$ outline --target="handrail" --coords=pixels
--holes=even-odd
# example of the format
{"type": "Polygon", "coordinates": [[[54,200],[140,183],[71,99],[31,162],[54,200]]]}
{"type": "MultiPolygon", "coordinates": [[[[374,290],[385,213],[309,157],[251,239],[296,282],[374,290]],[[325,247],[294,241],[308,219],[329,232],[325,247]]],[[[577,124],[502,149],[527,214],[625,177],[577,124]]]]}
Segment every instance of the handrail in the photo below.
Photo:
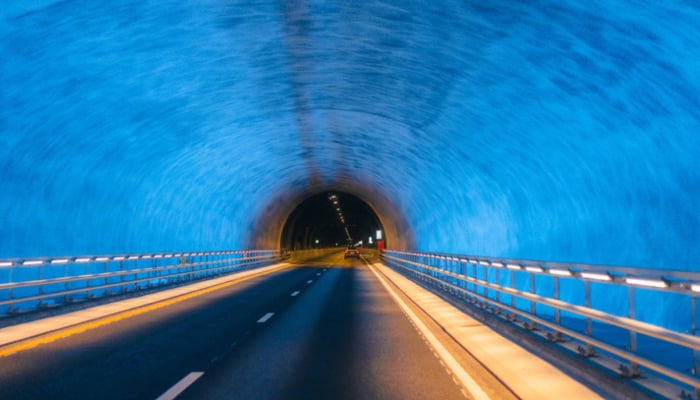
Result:
{"type": "Polygon", "coordinates": [[[700,349],[700,338],[696,337],[695,303],[700,293],[700,273],[613,267],[595,265],[536,262],[521,260],[454,255],[441,253],[428,253],[393,251],[384,251],[383,257],[386,262],[451,290],[510,314],[510,321],[516,320],[518,316],[551,330],[557,335],[565,335],[587,346],[583,356],[590,356],[595,348],[629,362],[630,366],[626,371],[633,371],[641,366],[677,382],[685,384],[700,394],[700,380],[698,376],[698,353],[700,349]],[[693,315],[689,335],[657,325],[637,320],[635,316],[634,293],[639,288],[665,293],[682,294],[689,297],[693,315]],[[651,357],[638,354],[636,334],[654,338],[667,343],[683,347],[692,353],[693,365],[674,368],[664,365],[651,357]],[[610,314],[592,307],[590,287],[593,282],[627,287],[629,315],[625,317],[610,314]],[[624,329],[629,335],[629,348],[625,350],[592,335],[591,321],[597,321],[606,325],[624,329]],[[584,282],[586,305],[567,303],[559,298],[559,279],[580,280],[584,282]],[[563,311],[586,320],[586,332],[582,333],[561,325],[559,314],[563,311]],[[548,274],[557,290],[550,296],[537,292],[535,278],[548,274]],[[526,273],[530,284],[530,291],[516,289],[516,272],[522,285],[526,273]],[[555,318],[551,321],[551,312],[538,312],[534,304],[540,304],[554,310],[555,318]],[[515,297],[530,302],[530,310],[516,307],[515,297]],[[510,286],[503,284],[503,276],[510,272],[510,286]],[[510,304],[506,304],[498,294],[509,296],[510,304]],[[683,370],[690,370],[690,374],[683,370]]]}
{"type": "MultiPolygon", "coordinates": [[[[43,285],[81,281],[87,279],[105,279],[113,277],[118,277],[126,275],[131,275],[135,273],[142,273],[166,271],[171,269],[175,266],[182,268],[198,265],[201,266],[205,265],[218,264],[222,262],[232,262],[239,259],[235,258],[230,258],[222,260],[198,263],[196,264],[182,264],[168,265],[160,267],[154,267],[135,270],[129,270],[113,272],[92,274],[87,274],[77,275],[59,278],[36,280],[30,280],[19,282],[13,282],[0,284],[0,290],[4,290],[43,285]]],[[[247,257],[248,261],[269,258],[266,256],[247,257]]]]}
{"type": "Polygon", "coordinates": [[[116,287],[122,292],[150,287],[161,286],[184,280],[198,279],[244,268],[259,267],[287,257],[286,252],[275,250],[254,250],[170,253],[128,254],[83,256],[0,259],[0,314],[15,314],[19,305],[25,305],[29,310],[41,308],[46,300],[52,300],[54,304],[68,303],[75,300],[71,295],[82,294],[86,297],[90,296],[99,297],[112,295],[109,290],[116,287]]]}
{"type": "Polygon", "coordinates": [[[395,254],[418,257],[433,257],[441,260],[465,262],[472,264],[523,271],[546,275],[569,277],[586,281],[605,282],[645,288],[661,289],[684,293],[692,292],[693,296],[700,296],[700,272],[680,271],[586,264],[539,261],[505,258],[477,256],[470,256],[439,253],[405,252],[401,251],[386,251],[387,254],[395,254]]]}

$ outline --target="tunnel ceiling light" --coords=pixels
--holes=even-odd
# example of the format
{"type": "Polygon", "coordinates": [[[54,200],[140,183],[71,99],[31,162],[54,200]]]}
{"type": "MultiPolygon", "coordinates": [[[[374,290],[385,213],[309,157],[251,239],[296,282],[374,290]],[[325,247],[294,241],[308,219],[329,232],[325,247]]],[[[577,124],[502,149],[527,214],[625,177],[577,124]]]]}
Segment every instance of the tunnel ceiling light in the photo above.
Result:
{"type": "Polygon", "coordinates": [[[667,288],[668,284],[661,280],[642,279],[636,278],[626,278],[625,280],[627,284],[642,286],[646,287],[661,288],[667,288]]]}
{"type": "Polygon", "coordinates": [[[508,264],[507,267],[508,269],[515,270],[520,270],[523,268],[519,265],[515,264],[508,264]]]}
{"type": "Polygon", "coordinates": [[[490,266],[490,263],[486,261],[478,261],[478,264],[485,266],[490,266]]]}
{"type": "Polygon", "coordinates": [[[529,272],[533,272],[538,273],[543,271],[543,269],[541,267],[537,266],[527,266],[529,267],[525,267],[525,270],[529,272]]]}
{"type": "Polygon", "coordinates": [[[601,281],[611,281],[611,277],[609,275],[605,274],[596,273],[582,272],[581,275],[582,278],[601,281]]]}
{"type": "Polygon", "coordinates": [[[491,262],[491,266],[498,267],[502,267],[500,268],[504,267],[504,264],[500,262],[491,262]]]}
{"type": "Polygon", "coordinates": [[[110,259],[107,257],[98,257],[94,260],[100,262],[108,261],[110,259]]]}
{"type": "Polygon", "coordinates": [[[43,263],[43,261],[41,260],[31,260],[29,261],[25,261],[21,264],[27,266],[42,265],[43,263]]]}
{"type": "Polygon", "coordinates": [[[13,263],[11,262],[0,262],[0,267],[8,267],[13,265],[13,263]]]}
{"type": "Polygon", "coordinates": [[[75,262],[78,263],[85,263],[90,262],[91,258],[89,257],[81,257],[83,258],[79,258],[75,259],[75,262]]]}
{"type": "Polygon", "coordinates": [[[113,258],[113,260],[120,261],[124,260],[126,258],[123,256],[117,256],[113,258]]]}
{"type": "Polygon", "coordinates": [[[69,262],[69,260],[67,259],[53,259],[55,260],[51,260],[51,264],[65,264],[69,262]]]}
{"type": "Polygon", "coordinates": [[[692,291],[696,292],[700,292],[700,284],[692,284],[690,288],[691,288],[692,291]]]}
{"type": "Polygon", "coordinates": [[[569,270],[557,269],[549,269],[549,273],[554,275],[563,276],[572,276],[572,274],[569,270]]]}

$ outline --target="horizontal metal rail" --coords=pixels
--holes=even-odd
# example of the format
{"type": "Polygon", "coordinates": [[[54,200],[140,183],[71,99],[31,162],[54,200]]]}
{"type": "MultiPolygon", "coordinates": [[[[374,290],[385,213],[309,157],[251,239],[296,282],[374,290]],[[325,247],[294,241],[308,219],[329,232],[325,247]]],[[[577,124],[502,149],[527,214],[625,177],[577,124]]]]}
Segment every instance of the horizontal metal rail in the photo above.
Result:
{"type": "MultiPolygon", "coordinates": [[[[125,270],[104,273],[90,274],[85,274],[51,279],[31,280],[19,282],[4,283],[0,285],[0,290],[16,289],[18,288],[48,285],[54,284],[97,279],[106,279],[115,277],[119,277],[136,273],[146,273],[168,271],[177,268],[185,268],[197,266],[203,266],[230,262],[231,263],[241,260],[240,258],[229,258],[229,259],[189,264],[172,264],[160,267],[155,267],[139,269],[125,270]]],[[[244,259],[249,263],[253,263],[258,260],[269,259],[269,256],[257,256],[244,259]]]]}
{"type": "Polygon", "coordinates": [[[641,366],[694,389],[696,397],[700,394],[700,380],[697,375],[700,340],[695,334],[695,300],[699,294],[696,286],[700,280],[700,273],[637,269],[626,267],[621,268],[578,264],[574,267],[561,263],[546,263],[517,260],[425,253],[385,251],[383,257],[386,262],[407,272],[415,274],[440,286],[500,310],[510,313],[512,317],[520,316],[539,325],[550,329],[558,335],[565,335],[587,346],[588,352],[595,348],[629,362],[634,367],[641,366]],[[661,293],[669,291],[686,295],[692,305],[692,323],[688,330],[694,334],[685,334],[657,325],[635,319],[634,290],[639,287],[661,293]],[[647,336],[685,348],[691,352],[694,365],[690,368],[673,368],[637,354],[636,334],[647,336]],[[622,317],[591,308],[590,282],[603,282],[618,286],[627,286],[630,316],[622,317]],[[558,289],[551,298],[536,292],[534,277],[539,274],[549,274],[557,287],[560,279],[584,280],[586,293],[586,306],[566,302],[559,299],[558,289]],[[623,329],[629,334],[630,342],[629,350],[625,350],[592,336],[591,321],[623,329]],[[561,326],[559,316],[561,310],[586,320],[587,326],[585,333],[561,326]],[[515,289],[517,272],[526,272],[530,285],[530,292],[515,289]],[[553,309],[556,316],[554,321],[538,313],[534,304],[539,304],[553,309]],[[510,271],[510,286],[503,286],[499,271],[510,271]],[[515,298],[530,302],[530,312],[515,306],[515,298]],[[503,302],[500,295],[508,295],[511,304],[503,302]],[[476,268],[482,268],[481,279],[476,268]],[[692,374],[684,373],[684,369],[690,370],[692,374]]]}
{"type": "Polygon", "coordinates": [[[683,293],[700,297],[700,273],[697,272],[611,266],[526,260],[506,258],[456,255],[440,253],[425,253],[394,251],[386,251],[386,254],[408,257],[426,257],[444,261],[459,262],[490,267],[529,272],[537,274],[571,278],[595,282],[606,282],[643,288],[649,288],[683,293]]]}
{"type": "Polygon", "coordinates": [[[83,293],[87,297],[91,295],[98,297],[109,296],[112,288],[119,287],[121,292],[138,289],[145,283],[147,287],[161,286],[185,280],[196,279],[251,267],[265,265],[287,257],[286,252],[267,250],[243,250],[237,251],[150,254],[110,255],[0,260],[0,313],[13,314],[17,305],[29,304],[34,308],[42,308],[44,301],[53,300],[56,304],[72,302],[71,295],[83,293]],[[101,272],[85,273],[85,269],[94,270],[101,268],[101,272]],[[52,291],[59,285],[64,287],[52,291]],[[32,279],[38,274],[40,279],[32,279]],[[55,277],[45,278],[48,274],[55,277]]]}
{"type": "Polygon", "coordinates": [[[131,254],[80,256],[42,257],[22,258],[12,258],[0,259],[0,269],[21,266],[57,265],[72,264],[83,264],[95,262],[124,261],[149,260],[170,259],[184,257],[202,257],[237,254],[248,256],[253,256],[260,253],[279,253],[279,250],[233,250],[229,251],[199,252],[163,253],[131,254]]]}

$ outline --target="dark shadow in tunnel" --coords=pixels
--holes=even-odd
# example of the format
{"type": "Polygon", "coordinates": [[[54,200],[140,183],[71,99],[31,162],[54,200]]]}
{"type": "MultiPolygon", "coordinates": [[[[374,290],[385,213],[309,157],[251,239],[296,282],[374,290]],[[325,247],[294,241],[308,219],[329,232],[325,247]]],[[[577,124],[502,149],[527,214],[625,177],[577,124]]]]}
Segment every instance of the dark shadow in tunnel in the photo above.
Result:
{"type": "Polygon", "coordinates": [[[289,250],[297,250],[334,247],[343,247],[356,244],[362,240],[364,247],[376,248],[377,244],[376,235],[377,230],[381,230],[384,234],[384,229],[378,217],[368,204],[355,196],[342,192],[324,192],[305,199],[302,203],[293,210],[286,222],[282,231],[280,247],[289,250]],[[372,237],[372,244],[368,243],[372,237]]]}

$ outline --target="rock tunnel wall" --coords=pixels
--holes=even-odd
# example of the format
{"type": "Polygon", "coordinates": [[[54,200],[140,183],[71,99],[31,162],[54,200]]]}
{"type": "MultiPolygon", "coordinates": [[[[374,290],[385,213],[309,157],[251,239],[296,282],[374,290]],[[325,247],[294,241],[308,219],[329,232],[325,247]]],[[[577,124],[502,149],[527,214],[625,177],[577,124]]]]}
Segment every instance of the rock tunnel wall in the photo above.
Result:
{"type": "Polygon", "coordinates": [[[700,146],[700,10],[692,2],[672,1],[655,4],[559,1],[362,2],[270,1],[145,1],[67,2],[12,2],[0,12],[0,227],[0,257],[43,255],[239,248],[251,245],[274,247],[285,218],[303,197],[328,188],[350,192],[366,200],[380,216],[396,248],[554,260],[691,269],[698,258],[700,179],[697,157],[700,146]]]}

